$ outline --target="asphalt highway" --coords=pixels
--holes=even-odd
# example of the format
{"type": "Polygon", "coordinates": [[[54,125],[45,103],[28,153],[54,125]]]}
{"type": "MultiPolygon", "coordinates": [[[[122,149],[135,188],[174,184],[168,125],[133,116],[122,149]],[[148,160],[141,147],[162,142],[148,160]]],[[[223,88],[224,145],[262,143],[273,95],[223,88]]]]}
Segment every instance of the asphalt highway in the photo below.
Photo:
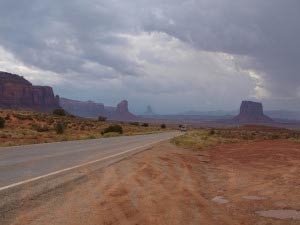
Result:
{"type": "Polygon", "coordinates": [[[161,141],[167,140],[175,136],[179,136],[179,132],[169,132],[165,133],[133,136],[126,136],[102,139],[79,141],[64,142],[58,143],[31,145],[26,146],[8,147],[0,148],[0,191],[6,190],[13,187],[48,176],[51,176],[67,170],[71,170],[83,166],[107,160],[115,156],[121,156],[132,151],[136,151],[152,145],[161,141]]]}

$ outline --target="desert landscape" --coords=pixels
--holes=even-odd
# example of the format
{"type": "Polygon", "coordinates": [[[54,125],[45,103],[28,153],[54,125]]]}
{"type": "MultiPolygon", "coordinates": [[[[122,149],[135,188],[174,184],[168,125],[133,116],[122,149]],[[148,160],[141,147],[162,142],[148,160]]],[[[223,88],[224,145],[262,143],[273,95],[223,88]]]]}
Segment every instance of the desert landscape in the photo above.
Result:
{"type": "Polygon", "coordinates": [[[300,225],[300,37],[300,1],[224,0],[167,0],[161,1],[125,0],[47,0],[39,1],[1,0],[0,5],[0,225],[300,225]]]}
{"type": "Polygon", "coordinates": [[[65,187],[58,188],[34,198],[23,202],[19,209],[12,213],[7,212],[5,221],[9,224],[133,224],[226,224],[249,225],[286,224],[295,225],[299,223],[300,215],[298,210],[300,206],[299,179],[300,145],[297,133],[281,130],[252,127],[239,130],[214,130],[216,134],[210,130],[194,131],[172,141],[181,147],[177,147],[169,142],[164,142],[150,148],[146,151],[112,165],[103,170],[91,172],[86,170],[86,179],[71,182],[65,187]],[[202,133],[193,141],[206,148],[201,150],[191,149],[191,145],[184,142],[192,136],[196,136],[194,132],[202,133]],[[210,146],[202,144],[204,137],[216,136],[215,139],[223,138],[228,141],[222,143],[210,142],[210,146]],[[259,136],[257,140],[250,133],[259,132],[266,138],[259,136]],[[233,143],[226,143],[234,138],[233,143]],[[228,133],[234,134],[229,138],[228,133]],[[293,137],[290,141],[289,135],[293,137]]]}
{"type": "MultiPolygon", "coordinates": [[[[2,73],[2,95],[0,99],[3,108],[0,112],[0,154],[4,160],[0,161],[1,185],[0,194],[3,201],[0,205],[0,224],[121,224],[217,224],[258,225],[281,224],[298,224],[300,219],[299,203],[300,199],[299,184],[300,164],[300,133],[297,121],[279,121],[266,116],[261,102],[243,101],[238,115],[233,117],[190,120],[183,119],[179,116],[172,118],[136,116],[129,111],[128,101],[124,100],[115,107],[107,107],[99,103],[77,101],[55,97],[51,87],[47,87],[47,94],[37,94],[33,91],[35,87],[18,75],[2,73]],[[103,157],[93,161],[88,161],[99,156],[100,151],[103,157]],[[24,89],[29,92],[24,99],[24,89]],[[11,170],[7,170],[6,163],[11,170]]],[[[148,106],[147,110],[150,115],[152,110],[148,106]]]]}

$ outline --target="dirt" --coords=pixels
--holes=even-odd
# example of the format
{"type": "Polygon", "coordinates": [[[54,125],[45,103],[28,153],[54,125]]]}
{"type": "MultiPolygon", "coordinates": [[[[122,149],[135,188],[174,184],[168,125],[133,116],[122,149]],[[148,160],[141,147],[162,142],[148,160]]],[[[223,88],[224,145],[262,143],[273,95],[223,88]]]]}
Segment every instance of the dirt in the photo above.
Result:
{"type": "Polygon", "coordinates": [[[96,173],[90,174],[87,182],[83,182],[69,189],[57,191],[51,195],[41,196],[35,201],[40,202],[32,208],[26,207],[26,202],[20,213],[14,216],[13,224],[73,224],[97,225],[124,224],[187,225],[191,224],[240,225],[277,225],[286,224],[295,225],[300,223],[297,217],[268,218],[256,213],[261,211],[278,210],[289,210],[289,212],[298,212],[300,208],[300,145],[282,140],[237,144],[221,145],[207,151],[191,151],[178,148],[168,142],[156,146],[149,150],[122,161],[96,173]],[[222,205],[218,202],[222,200],[222,205]]]}

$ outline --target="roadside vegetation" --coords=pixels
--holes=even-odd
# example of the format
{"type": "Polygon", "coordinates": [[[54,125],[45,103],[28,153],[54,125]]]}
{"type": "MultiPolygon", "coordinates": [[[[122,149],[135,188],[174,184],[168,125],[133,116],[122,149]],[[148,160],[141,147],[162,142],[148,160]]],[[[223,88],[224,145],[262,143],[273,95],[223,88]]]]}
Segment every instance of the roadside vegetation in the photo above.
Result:
{"type": "Polygon", "coordinates": [[[5,119],[1,117],[0,118],[0,129],[4,128],[5,126],[5,119]]]}
{"type": "Polygon", "coordinates": [[[261,126],[242,126],[244,127],[232,128],[203,129],[196,129],[189,131],[183,135],[172,139],[172,143],[176,144],[178,146],[195,150],[201,150],[208,149],[217,145],[222,144],[234,143],[249,142],[267,140],[271,140],[284,139],[289,140],[296,143],[300,143],[300,132],[286,129],[269,127],[261,126]]]}
{"type": "Polygon", "coordinates": [[[79,118],[69,114],[59,109],[54,111],[53,114],[47,114],[32,112],[5,110],[0,110],[0,147],[30,144],[47,143],[54,142],[91,139],[124,135],[133,135],[155,133],[165,131],[159,126],[153,126],[148,124],[145,126],[137,122],[133,123],[127,123],[106,121],[106,118],[102,117],[91,119],[79,118]]]}

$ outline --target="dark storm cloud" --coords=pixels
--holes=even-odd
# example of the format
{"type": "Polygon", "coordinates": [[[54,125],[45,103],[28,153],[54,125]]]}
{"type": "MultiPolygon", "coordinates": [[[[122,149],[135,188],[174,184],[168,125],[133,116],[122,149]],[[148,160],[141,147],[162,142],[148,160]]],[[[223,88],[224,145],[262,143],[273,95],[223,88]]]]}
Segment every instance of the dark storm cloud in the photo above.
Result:
{"type": "Polygon", "coordinates": [[[135,75],[135,64],[123,56],[109,51],[110,46],[123,45],[125,41],[115,35],[116,33],[131,29],[115,7],[107,1],[90,1],[86,2],[80,1],[37,1],[13,0],[11,1],[5,1],[0,3],[1,20],[0,25],[0,41],[2,45],[11,51],[24,62],[46,70],[49,70],[60,73],[64,73],[69,70],[78,71],[83,63],[87,60],[95,61],[106,66],[114,68],[118,72],[129,75],[135,75]]]}
{"type": "Polygon", "coordinates": [[[300,2],[296,0],[289,0],[285,1],[277,0],[271,1],[251,0],[241,0],[237,1],[229,0],[201,0],[197,1],[177,1],[173,4],[160,4],[159,8],[161,15],[161,19],[154,19],[146,21],[146,28],[149,30],[161,30],[182,40],[189,43],[197,48],[209,51],[223,52],[252,57],[252,61],[244,65],[240,65],[263,73],[264,83],[265,87],[272,92],[273,95],[279,97],[296,97],[300,82],[300,31],[299,27],[300,19],[300,2]],[[169,23],[170,18],[175,24],[169,23]]]}
{"type": "MultiPolygon", "coordinates": [[[[68,81],[97,80],[110,80],[115,85],[119,85],[118,80],[125,79],[125,84],[136,83],[140,77],[147,77],[151,71],[147,71],[145,60],[160,67],[167,63],[161,57],[162,51],[154,52],[136,50],[136,55],[127,52],[135,45],[145,48],[139,41],[134,42],[135,35],[140,37],[142,32],[160,32],[176,38],[187,44],[196,51],[202,51],[232,54],[235,58],[237,70],[251,70],[257,73],[261,80],[257,85],[270,94],[269,99],[290,99],[292,103],[300,99],[300,31],[299,27],[300,15],[300,2],[296,0],[275,0],[271,1],[253,0],[153,0],[135,0],[131,1],[111,0],[90,0],[86,1],[78,0],[2,0],[0,4],[0,45],[27,65],[36,67],[42,70],[53,72],[65,77],[68,81]]],[[[189,86],[181,87],[181,83],[166,87],[172,76],[170,71],[170,77],[160,81],[147,81],[151,84],[158,83],[162,90],[174,90],[174,88],[186,90],[189,86]]],[[[183,67],[186,71],[184,79],[193,81],[196,68],[189,70],[189,66],[183,67]]],[[[138,85],[137,91],[147,90],[153,86],[142,80],[138,85]]],[[[237,85],[243,84],[246,90],[253,86],[246,80],[242,82],[240,78],[237,85]]],[[[217,85],[219,76],[227,82],[224,74],[217,72],[221,75],[211,76],[217,85]]],[[[237,95],[233,92],[231,98],[229,94],[228,99],[233,98],[237,95]]],[[[147,45],[148,50],[152,50],[152,46],[147,45]]],[[[172,58],[172,53],[164,58],[172,58]]],[[[247,97],[245,93],[240,93],[242,97],[247,97]]],[[[158,43],[153,43],[153,49],[158,49],[154,46],[158,43]]],[[[201,73],[207,73],[205,67],[201,73]]],[[[174,68],[179,63],[174,61],[174,68]]],[[[165,41],[158,40],[164,45],[165,41]]],[[[152,66],[151,72],[156,71],[152,66]]],[[[126,93],[125,89],[120,95],[126,93]]]]}

